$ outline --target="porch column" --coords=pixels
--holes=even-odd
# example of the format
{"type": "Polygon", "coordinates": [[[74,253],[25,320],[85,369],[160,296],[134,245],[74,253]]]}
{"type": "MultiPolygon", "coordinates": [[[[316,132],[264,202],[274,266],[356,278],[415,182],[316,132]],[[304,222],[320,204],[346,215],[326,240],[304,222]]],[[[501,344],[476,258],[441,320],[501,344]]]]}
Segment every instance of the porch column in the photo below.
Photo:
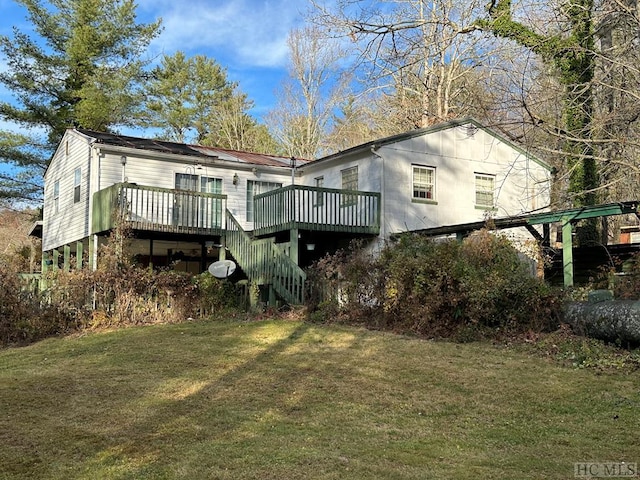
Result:
{"type": "Polygon", "coordinates": [[[574,284],[573,270],[572,233],[572,226],[570,220],[566,217],[562,219],[562,234],[563,256],[563,262],[564,284],[565,287],[572,287],[574,284]]]}

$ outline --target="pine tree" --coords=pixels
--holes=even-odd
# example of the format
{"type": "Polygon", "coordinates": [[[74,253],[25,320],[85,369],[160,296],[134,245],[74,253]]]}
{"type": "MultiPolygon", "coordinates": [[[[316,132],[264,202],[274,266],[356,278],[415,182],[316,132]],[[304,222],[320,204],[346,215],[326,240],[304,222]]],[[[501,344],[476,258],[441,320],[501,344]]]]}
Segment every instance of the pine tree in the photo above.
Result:
{"type": "Polygon", "coordinates": [[[142,56],[150,41],[160,33],[160,21],[147,24],[136,23],[136,4],[131,0],[15,0],[27,10],[27,17],[34,31],[33,37],[15,28],[12,36],[0,36],[0,51],[7,62],[7,70],[0,74],[0,81],[13,95],[13,101],[0,102],[0,119],[16,126],[22,133],[18,134],[13,131],[0,132],[0,170],[0,198],[28,201],[37,201],[42,195],[42,175],[55,147],[66,129],[75,125],[98,130],[109,130],[119,125],[136,123],[141,99],[139,85],[145,74],[142,56]]]}

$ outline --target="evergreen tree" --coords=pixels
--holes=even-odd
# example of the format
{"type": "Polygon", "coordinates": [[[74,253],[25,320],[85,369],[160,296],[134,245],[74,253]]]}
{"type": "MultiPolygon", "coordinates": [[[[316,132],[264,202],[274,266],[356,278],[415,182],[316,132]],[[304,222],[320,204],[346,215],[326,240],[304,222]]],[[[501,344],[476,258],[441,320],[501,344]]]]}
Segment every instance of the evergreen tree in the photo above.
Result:
{"type": "Polygon", "coordinates": [[[98,130],[109,130],[115,126],[133,124],[137,121],[140,98],[139,82],[144,78],[145,61],[141,57],[150,42],[160,32],[160,21],[149,24],[136,23],[136,4],[130,0],[15,0],[27,10],[27,16],[35,34],[31,36],[14,27],[12,36],[0,36],[0,49],[8,68],[0,74],[0,81],[14,96],[13,101],[0,102],[0,119],[21,129],[21,135],[5,130],[0,136],[0,178],[0,198],[34,201],[41,197],[42,175],[56,145],[67,128],[75,125],[98,130]]]}
{"type": "Polygon", "coordinates": [[[161,137],[167,140],[183,143],[194,141],[199,142],[208,135],[208,121],[212,112],[231,97],[232,86],[227,78],[226,71],[213,60],[201,55],[189,58],[180,50],[171,56],[165,55],[160,65],[153,71],[152,78],[147,87],[147,96],[146,109],[148,116],[148,126],[162,128],[161,137]]]}
{"type": "Polygon", "coordinates": [[[264,126],[259,125],[248,113],[253,104],[238,88],[237,84],[228,80],[226,70],[214,60],[202,55],[187,58],[183,52],[178,51],[173,56],[165,56],[160,64],[153,72],[152,79],[147,87],[147,125],[161,129],[161,137],[167,140],[183,143],[193,143],[237,150],[256,151],[274,153],[275,143],[264,126]]]}

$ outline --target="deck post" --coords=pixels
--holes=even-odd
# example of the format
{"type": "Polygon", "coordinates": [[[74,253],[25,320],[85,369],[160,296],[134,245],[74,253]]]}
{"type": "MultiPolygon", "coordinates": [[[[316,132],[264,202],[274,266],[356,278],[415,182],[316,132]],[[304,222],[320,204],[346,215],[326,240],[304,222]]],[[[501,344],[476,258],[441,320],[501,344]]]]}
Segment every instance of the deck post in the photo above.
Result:
{"type": "Polygon", "coordinates": [[[271,308],[275,308],[276,306],[276,295],[275,290],[272,284],[268,284],[268,303],[271,308]]]}
{"type": "Polygon", "coordinates": [[[43,276],[49,271],[49,267],[51,264],[50,254],[47,250],[42,253],[41,268],[41,272],[43,276]]]}
{"type": "Polygon", "coordinates": [[[153,239],[150,239],[149,242],[149,269],[152,273],[154,267],[153,262],[153,239]]]}
{"type": "Polygon", "coordinates": [[[218,256],[218,260],[225,260],[226,258],[226,247],[225,249],[226,241],[226,237],[222,235],[221,240],[221,245],[219,248],[218,256]]]}
{"type": "Polygon", "coordinates": [[[290,247],[289,256],[298,266],[299,262],[299,230],[296,228],[290,230],[290,247]]]}
{"type": "Polygon", "coordinates": [[[95,248],[94,239],[96,235],[91,235],[88,239],[88,266],[90,270],[94,271],[96,268],[96,259],[94,258],[95,252],[95,248]]]}
{"type": "Polygon", "coordinates": [[[53,258],[52,269],[53,271],[57,271],[59,268],[59,263],[60,253],[58,249],[57,248],[53,250],[53,258]]]}
{"type": "Polygon", "coordinates": [[[70,270],[70,260],[71,252],[70,245],[66,244],[65,244],[63,248],[63,268],[65,272],[69,272],[70,270]]]}
{"type": "Polygon", "coordinates": [[[204,241],[202,242],[201,243],[201,262],[200,269],[201,273],[206,271],[207,269],[207,264],[206,266],[207,260],[207,248],[204,241]]]}
{"type": "Polygon", "coordinates": [[[98,235],[92,235],[89,239],[89,267],[92,271],[96,271],[98,268],[98,235]]]}
{"type": "Polygon", "coordinates": [[[83,265],[83,252],[84,246],[82,241],[77,241],[76,244],[76,268],[77,270],[81,270],[83,265]]]}
{"type": "Polygon", "coordinates": [[[258,308],[260,293],[259,288],[257,284],[253,282],[249,282],[248,287],[249,300],[250,310],[254,311],[258,308]]]}
{"type": "Polygon", "coordinates": [[[562,219],[562,242],[563,256],[562,254],[563,261],[564,283],[565,288],[574,286],[573,266],[572,237],[572,227],[571,222],[567,216],[562,219]]]}

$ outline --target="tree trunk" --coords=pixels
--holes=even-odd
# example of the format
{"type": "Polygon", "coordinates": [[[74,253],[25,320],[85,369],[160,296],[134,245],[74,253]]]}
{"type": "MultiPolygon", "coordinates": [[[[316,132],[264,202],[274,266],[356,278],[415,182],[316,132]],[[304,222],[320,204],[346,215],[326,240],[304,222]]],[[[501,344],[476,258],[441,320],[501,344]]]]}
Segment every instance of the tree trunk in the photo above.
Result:
{"type": "Polygon", "coordinates": [[[572,302],[567,305],[565,311],[565,321],[574,328],[576,332],[587,336],[612,342],[622,345],[640,345],[640,301],[630,300],[611,300],[597,303],[579,302],[572,302]]]}

